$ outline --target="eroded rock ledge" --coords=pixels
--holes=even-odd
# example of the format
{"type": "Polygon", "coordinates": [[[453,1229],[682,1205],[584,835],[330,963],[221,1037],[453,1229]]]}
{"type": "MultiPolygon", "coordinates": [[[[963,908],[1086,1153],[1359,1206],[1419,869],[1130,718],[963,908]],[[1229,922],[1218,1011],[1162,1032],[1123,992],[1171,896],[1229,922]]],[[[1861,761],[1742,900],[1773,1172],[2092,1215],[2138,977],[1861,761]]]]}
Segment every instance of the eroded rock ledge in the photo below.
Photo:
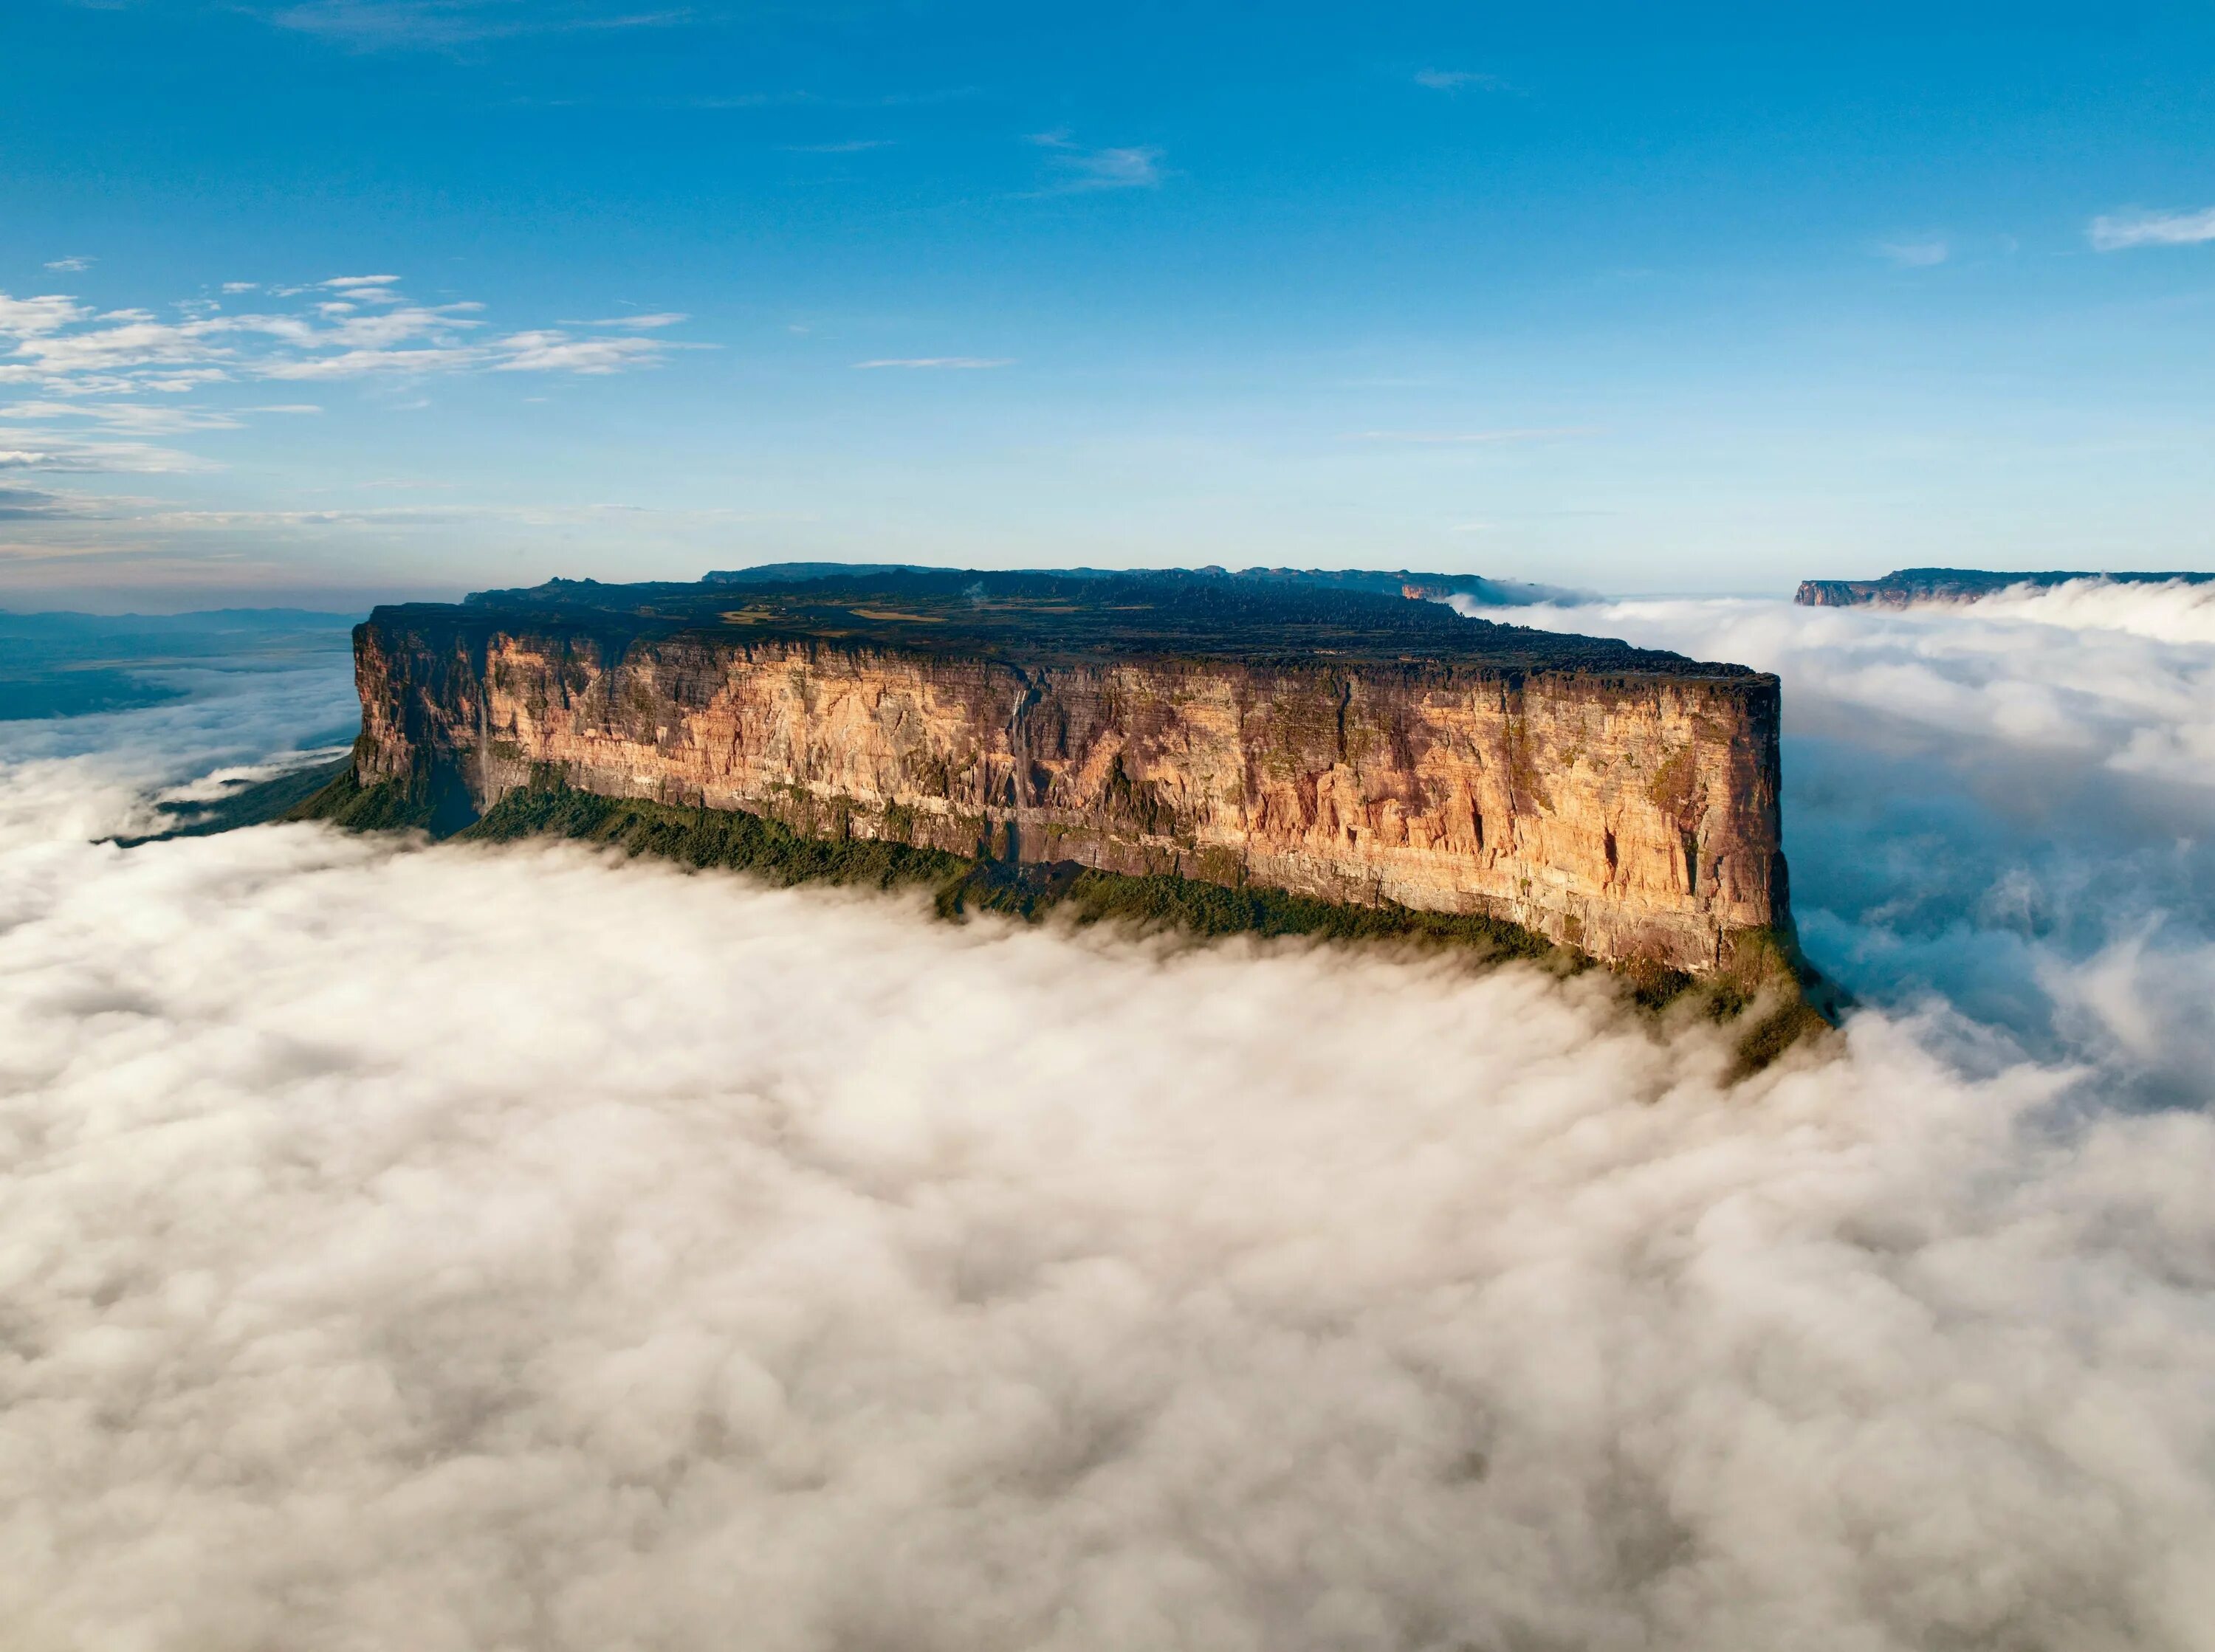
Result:
{"type": "Polygon", "coordinates": [[[463,604],[382,607],[354,634],[365,725],[352,778],[357,787],[404,786],[458,824],[534,783],[671,805],[745,811],[828,839],[882,841],[1020,866],[1063,864],[1277,890],[1337,903],[1500,919],[1604,961],[1714,974],[1743,939],[1789,930],[1778,811],[1778,685],[1774,676],[1597,639],[1466,621],[1439,604],[1363,590],[1207,574],[1069,575],[894,571],[706,584],[606,586],[576,581],[474,597],[463,604]]]}

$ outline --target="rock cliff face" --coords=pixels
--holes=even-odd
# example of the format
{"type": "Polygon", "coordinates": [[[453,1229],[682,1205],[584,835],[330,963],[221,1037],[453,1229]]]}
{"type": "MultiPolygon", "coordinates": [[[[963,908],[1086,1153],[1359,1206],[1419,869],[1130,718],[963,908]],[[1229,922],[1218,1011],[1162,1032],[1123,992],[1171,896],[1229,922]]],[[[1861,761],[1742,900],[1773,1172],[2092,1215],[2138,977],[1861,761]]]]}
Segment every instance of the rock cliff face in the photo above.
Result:
{"type": "Polygon", "coordinates": [[[1787,917],[1778,807],[1778,686],[1774,677],[1601,642],[1466,621],[1434,604],[1365,593],[1259,590],[1230,579],[898,574],[749,587],[565,587],[380,609],[355,634],[364,722],[357,780],[441,785],[478,809],[549,773],[590,792],[768,814],[807,831],[902,841],[954,852],[1264,885],[1342,902],[1501,916],[1608,961],[1649,960],[1697,973],[1716,968],[1739,933],[1781,927],[1787,917]]]}

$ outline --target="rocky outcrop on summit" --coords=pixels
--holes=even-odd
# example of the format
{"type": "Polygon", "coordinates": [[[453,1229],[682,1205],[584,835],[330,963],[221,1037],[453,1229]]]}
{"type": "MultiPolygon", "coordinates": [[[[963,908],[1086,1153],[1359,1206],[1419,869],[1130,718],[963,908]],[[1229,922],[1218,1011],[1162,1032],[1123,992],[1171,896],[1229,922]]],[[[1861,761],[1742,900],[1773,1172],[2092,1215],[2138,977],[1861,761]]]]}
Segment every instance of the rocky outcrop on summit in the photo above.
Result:
{"type": "Polygon", "coordinates": [[[2063,572],[2017,572],[1936,568],[1897,570],[1880,579],[1865,581],[1807,580],[1798,587],[1795,600],[1800,605],[1907,607],[1925,603],[1962,603],[1995,595],[2012,588],[2046,589],[2077,581],[2101,581],[2114,584],[2199,584],[2215,581],[2215,573],[2063,572]]]}
{"type": "Polygon", "coordinates": [[[886,572],[625,588],[566,582],[446,604],[381,608],[355,633],[365,720],[355,779],[430,787],[476,811],[549,777],[590,792],[764,814],[814,834],[892,840],[965,854],[1247,884],[1340,902],[1501,917],[1609,962],[1647,961],[1700,974],[1720,967],[1739,936],[1788,924],[1778,804],[1778,686],[1773,676],[1610,642],[1466,621],[1436,603],[1353,589],[1185,574],[1070,576],[886,572]]]}

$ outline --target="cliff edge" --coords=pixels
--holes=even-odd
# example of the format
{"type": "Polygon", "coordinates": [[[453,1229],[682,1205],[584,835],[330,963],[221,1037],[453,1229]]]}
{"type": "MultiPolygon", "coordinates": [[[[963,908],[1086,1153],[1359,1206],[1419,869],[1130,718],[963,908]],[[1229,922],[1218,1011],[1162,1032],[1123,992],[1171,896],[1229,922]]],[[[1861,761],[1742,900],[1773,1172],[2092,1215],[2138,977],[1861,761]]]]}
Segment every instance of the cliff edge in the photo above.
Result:
{"type": "Polygon", "coordinates": [[[364,725],[351,781],[361,793],[414,800],[386,814],[459,827],[515,792],[550,782],[600,796],[763,815],[809,835],[885,841],[1015,865],[1066,864],[1136,876],[1163,874],[1340,903],[1500,919],[1600,959],[1709,975],[1724,969],[1740,938],[1789,932],[1778,805],[1778,686],[1775,676],[1601,639],[1464,620],[1440,604],[1354,588],[1202,573],[1061,575],[897,570],[618,587],[567,580],[445,604],[383,606],[354,633],[364,725]]]}

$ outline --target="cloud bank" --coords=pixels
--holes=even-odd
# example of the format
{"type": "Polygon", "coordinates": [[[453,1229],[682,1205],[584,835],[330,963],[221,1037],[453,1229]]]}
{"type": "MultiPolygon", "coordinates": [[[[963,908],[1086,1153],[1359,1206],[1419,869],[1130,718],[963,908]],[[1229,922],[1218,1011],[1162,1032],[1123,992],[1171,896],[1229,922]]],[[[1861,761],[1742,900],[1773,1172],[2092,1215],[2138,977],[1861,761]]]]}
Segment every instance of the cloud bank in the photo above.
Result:
{"type": "MultiPolygon", "coordinates": [[[[2138,1108],[2120,1075],[2180,1059],[2178,1022],[2115,948],[2050,950],[2088,1007],[2049,1056],[1943,1000],[1860,1013],[1835,1060],[1801,1058],[1733,1090],[1712,1034],[1629,1020],[1604,984],[1264,945],[1195,948],[932,921],[902,902],[759,887],[549,845],[471,853],[289,827],[117,850],[83,833],[199,756],[305,736],[315,719],[287,693],[237,696],[189,750],[175,707],[0,739],[0,1141],[9,1345],[0,1365],[0,1637],[15,1644],[856,1648],[2206,1646],[2215,1543],[2215,1123],[2203,1107],[2138,1108]]],[[[2101,750],[1992,707],[2042,678],[2082,715],[2161,730],[2170,700],[2109,676],[2175,645],[2046,620],[1904,621],[1714,603],[1575,609],[1581,627],[1770,646],[1795,704],[1845,707],[1855,751],[1904,796],[1930,750],[1892,743],[1971,707],[1963,738],[2048,776],[2112,774],[2101,750]],[[1952,693],[1914,723],[1917,672],[1952,693]]],[[[1989,857],[1986,816],[1941,817],[1922,856],[1989,857]]],[[[1811,805],[1845,838],[1866,824],[1852,798],[1811,805]]],[[[2154,820],[2118,810],[2127,848],[2152,852],[2154,820]]]]}
{"type": "Polygon", "coordinates": [[[15,1342],[0,1429],[18,1547],[0,1601],[16,1638],[183,1644],[355,1637],[424,1645],[715,1644],[739,1612],[758,1646],[1484,1643],[1911,1645],[2113,1638],[2187,1645],[2206,1618],[2215,1257],[2206,1120],[2107,1118],[2052,1136],[2056,1074],[2024,1068],[1968,1081],[1887,1022],[1861,1027],[1852,1059],[1726,1096],[1700,1040],[1658,1045],[1595,1000],[1515,971],[1480,979],[1233,949],[1169,959],[1047,935],[948,931],[875,902],[775,894],[561,852],[425,855],[298,829],[126,851],[73,848],[16,892],[0,953],[15,1140],[6,1229],[15,1342]]]}
{"type": "Polygon", "coordinates": [[[1947,608],[1896,610],[1805,608],[1778,601],[1670,600],[1501,611],[1489,617],[1609,634],[1777,671],[1783,680],[1785,815],[1795,915],[1817,960],[1865,994],[1904,1008],[1932,999],[1995,1025],[2044,1057],[2121,1065],[2110,1081],[2143,1100],[2215,1101],[2215,1043],[2206,1032],[2204,1004],[2215,992],[2215,618],[2206,588],[2083,583],[1947,608]]]}
{"type": "Polygon", "coordinates": [[[261,763],[351,737],[359,715],[349,671],[342,657],[245,670],[206,665],[140,668],[136,672],[188,697],[143,710],[36,721],[0,722],[0,857],[83,843],[88,839],[145,833],[158,829],[156,803],[212,771],[261,763]]]}

